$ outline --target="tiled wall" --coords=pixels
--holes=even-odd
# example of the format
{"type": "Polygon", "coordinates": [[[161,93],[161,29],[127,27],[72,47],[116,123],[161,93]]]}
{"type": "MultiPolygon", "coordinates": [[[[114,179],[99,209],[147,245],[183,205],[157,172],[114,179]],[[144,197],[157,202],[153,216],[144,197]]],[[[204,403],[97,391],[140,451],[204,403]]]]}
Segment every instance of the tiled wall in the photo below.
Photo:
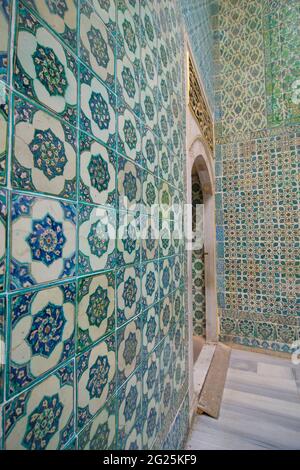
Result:
{"type": "Polygon", "coordinates": [[[217,189],[216,202],[218,271],[218,299],[221,318],[221,339],[249,346],[284,352],[290,352],[293,341],[299,339],[300,326],[296,290],[296,278],[299,273],[299,185],[297,177],[299,173],[300,138],[300,75],[299,62],[300,48],[299,29],[300,13],[298,0],[265,1],[261,0],[224,0],[219,3],[219,12],[213,19],[216,43],[215,56],[216,61],[217,141],[216,163],[217,189]]]}
{"type": "MultiPolygon", "coordinates": [[[[38,0],[9,1],[0,0],[0,164],[0,259],[1,405],[1,445],[8,449],[59,449],[66,448],[94,449],[172,447],[181,443],[188,424],[187,371],[187,335],[184,300],[184,265],[183,242],[176,239],[153,241],[150,237],[152,220],[148,210],[153,203],[183,202],[184,126],[182,23],[175,1],[102,0],[46,2],[38,0]],[[136,230],[138,237],[131,241],[122,233],[115,241],[114,233],[125,221],[129,231],[136,230]],[[147,228],[149,236],[142,240],[139,227],[147,228]],[[130,201],[130,209],[123,206],[123,195],[130,201]],[[144,206],[140,214],[138,204],[142,201],[144,206]],[[173,433],[167,434],[173,421],[173,433]]],[[[168,219],[161,213],[161,225],[168,219]]]]}

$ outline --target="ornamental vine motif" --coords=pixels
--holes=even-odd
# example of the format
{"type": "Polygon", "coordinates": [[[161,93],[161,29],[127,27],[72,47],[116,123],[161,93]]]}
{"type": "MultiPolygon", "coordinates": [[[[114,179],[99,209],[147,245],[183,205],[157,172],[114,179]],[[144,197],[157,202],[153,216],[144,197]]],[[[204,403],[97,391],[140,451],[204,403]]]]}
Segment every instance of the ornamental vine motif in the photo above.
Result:
{"type": "Polygon", "coordinates": [[[213,122],[211,114],[206,102],[201,86],[198,80],[197,73],[192,60],[189,55],[189,106],[195,117],[202,131],[204,137],[209,148],[213,154],[214,147],[213,126],[213,122]]]}

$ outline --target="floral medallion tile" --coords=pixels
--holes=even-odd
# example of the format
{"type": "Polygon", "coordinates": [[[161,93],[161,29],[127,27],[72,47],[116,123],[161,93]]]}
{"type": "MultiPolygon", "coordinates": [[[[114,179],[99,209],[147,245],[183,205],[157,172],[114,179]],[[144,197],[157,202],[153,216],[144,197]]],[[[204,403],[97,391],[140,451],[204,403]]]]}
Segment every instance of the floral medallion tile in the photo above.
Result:
{"type": "Polygon", "coordinates": [[[141,369],[134,373],[119,391],[117,395],[118,421],[118,436],[117,441],[118,449],[141,449],[142,447],[141,437],[142,425],[142,378],[141,369]]]}
{"type": "Polygon", "coordinates": [[[156,103],[155,96],[151,88],[147,86],[146,88],[141,91],[141,117],[142,119],[148,127],[155,130],[157,126],[157,108],[156,103]]]}
{"type": "Polygon", "coordinates": [[[76,250],[76,209],[74,205],[52,199],[13,194],[12,199],[11,255],[10,266],[10,285],[11,289],[26,287],[72,276],[75,272],[76,250]]]}
{"type": "Polygon", "coordinates": [[[78,450],[115,450],[116,446],[116,412],[115,399],[113,399],[107,403],[97,416],[82,430],[78,437],[78,450]]]}
{"type": "MultiPolygon", "coordinates": [[[[6,185],[6,165],[8,144],[8,140],[7,136],[8,132],[8,126],[9,104],[9,94],[8,90],[4,85],[0,83],[0,185],[6,185]]],[[[0,20],[1,18],[1,5],[0,7],[0,20]]]]}
{"type": "Polygon", "coordinates": [[[129,2],[125,0],[117,0],[118,12],[118,39],[121,46],[123,47],[131,62],[134,63],[135,59],[140,59],[140,47],[139,32],[140,34],[139,4],[138,0],[132,0],[129,2]]]}
{"type": "Polygon", "coordinates": [[[159,165],[159,177],[167,181],[171,184],[173,183],[172,176],[172,169],[171,154],[168,148],[165,144],[160,141],[158,146],[159,150],[159,158],[160,156],[159,165]]]}
{"type": "Polygon", "coordinates": [[[185,310],[185,306],[184,302],[185,300],[185,296],[184,287],[182,287],[173,292],[173,315],[176,323],[178,323],[182,326],[184,322],[185,310]]]}
{"type": "Polygon", "coordinates": [[[157,94],[157,78],[158,80],[157,74],[156,51],[152,52],[145,40],[145,36],[142,36],[141,61],[141,72],[140,76],[141,86],[141,90],[145,90],[147,86],[153,90],[154,94],[157,94]]]}
{"type": "Polygon", "coordinates": [[[125,325],[117,331],[118,364],[118,387],[122,385],[140,364],[142,347],[142,317],[139,316],[125,325]]]}
{"type": "Polygon", "coordinates": [[[160,284],[159,277],[159,261],[152,261],[154,262],[149,262],[142,265],[142,304],[143,310],[155,303],[159,300],[160,291],[159,284],[160,284]]]}
{"type": "Polygon", "coordinates": [[[160,324],[161,336],[164,337],[169,333],[170,328],[172,321],[173,315],[173,311],[172,298],[173,297],[169,296],[164,298],[165,299],[161,301],[160,308],[160,324]]]}
{"type": "Polygon", "coordinates": [[[115,211],[99,207],[84,205],[80,205],[79,212],[79,270],[80,274],[113,268],[115,264],[115,250],[116,228],[116,215],[115,211]]]}
{"type": "Polygon", "coordinates": [[[173,260],[172,258],[167,258],[165,259],[160,261],[160,296],[161,298],[168,295],[172,290],[173,274],[172,276],[173,260]]]}
{"type": "Polygon", "coordinates": [[[161,217],[164,219],[171,219],[172,215],[172,205],[173,189],[169,184],[162,180],[160,181],[159,196],[159,204],[161,217]]]}
{"type": "Polygon", "coordinates": [[[80,189],[79,198],[83,201],[108,206],[115,206],[116,200],[116,193],[115,189],[116,181],[116,154],[110,149],[105,147],[86,134],[82,133],[80,135],[80,189]]]}
{"type": "MultiPolygon", "coordinates": [[[[161,396],[160,407],[161,421],[167,429],[170,424],[170,413],[172,408],[173,402],[174,383],[173,376],[173,369],[171,364],[167,367],[161,369],[161,396]]],[[[162,358],[160,362],[163,362],[162,358]]]]}
{"type": "Polygon", "coordinates": [[[172,275],[173,283],[173,290],[178,289],[184,282],[184,265],[183,258],[180,256],[176,256],[175,258],[174,256],[173,269],[173,277],[172,275]]]}
{"type": "Polygon", "coordinates": [[[23,393],[5,405],[4,413],[5,417],[5,426],[4,430],[5,446],[6,450],[51,450],[62,449],[71,438],[74,433],[74,364],[72,362],[67,365],[59,369],[54,373],[28,391],[23,393]]]}
{"type": "Polygon", "coordinates": [[[114,272],[108,272],[97,276],[87,277],[79,280],[78,289],[78,331],[77,329],[78,339],[77,346],[80,351],[91,345],[108,333],[113,331],[115,326],[115,276],[114,272]]]}
{"type": "Polygon", "coordinates": [[[78,389],[77,393],[78,421],[78,428],[80,429],[98,413],[115,391],[116,383],[116,362],[115,339],[115,335],[111,335],[88,351],[84,353],[77,358],[77,384],[78,389]]]}
{"type": "Polygon", "coordinates": [[[0,190],[0,292],[4,291],[5,285],[6,261],[6,257],[7,235],[7,195],[5,190],[0,190]]]}
{"type": "Polygon", "coordinates": [[[77,112],[77,63],[73,56],[63,48],[60,42],[31,15],[25,8],[21,7],[19,11],[18,23],[17,44],[15,56],[14,83],[15,89],[26,96],[46,106],[72,124],[76,124],[77,112]]]}
{"type": "Polygon", "coordinates": [[[150,449],[152,446],[160,429],[160,362],[159,351],[155,350],[143,364],[143,438],[143,449],[150,449]]]}
{"type": "Polygon", "coordinates": [[[118,218],[117,241],[116,264],[120,266],[127,264],[132,264],[140,262],[140,221],[139,214],[136,215],[132,213],[128,212],[122,212],[120,211],[117,216],[118,218]]]}
{"type": "Polygon", "coordinates": [[[85,67],[81,65],[80,75],[81,89],[81,101],[80,128],[92,136],[100,140],[105,144],[113,148],[115,147],[116,125],[116,118],[115,114],[116,106],[116,102],[115,95],[110,91],[85,67]]]}
{"type": "Polygon", "coordinates": [[[139,209],[140,201],[141,203],[142,185],[142,173],[141,169],[132,162],[123,158],[120,155],[118,158],[118,204],[119,210],[124,210],[131,211],[136,213],[139,209]]]}
{"type": "Polygon", "coordinates": [[[14,133],[12,186],[17,189],[41,192],[72,199],[76,199],[76,175],[77,131],[63,122],[25,101],[15,97],[14,112],[14,133]]]}
{"type": "Polygon", "coordinates": [[[2,0],[0,7],[0,79],[5,81],[7,80],[8,60],[8,50],[9,32],[10,10],[11,2],[8,0],[2,0]]]}
{"type": "Polygon", "coordinates": [[[10,334],[9,389],[10,395],[20,391],[54,368],[74,355],[75,349],[74,344],[76,287],[75,282],[50,288],[11,297],[10,334]]]}
{"type": "Polygon", "coordinates": [[[163,108],[167,110],[170,104],[170,89],[168,85],[168,78],[164,75],[159,75],[158,80],[158,111],[161,111],[163,108]]]}
{"type": "Polygon", "coordinates": [[[117,272],[117,326],[119,327],[125,322],[129,320],[133,317],[139,314],[141,310],[141,305],[140,301],[141,297],[140,274],[140,270],[139,266],[123,268],[117,272]]]}
{"type": "Polygon", "coordinates": [[[140,63],[137,57],[133,63],[126,54],[125,49],[118,44],[117,47],[117,94],[132,111],[138,116],[140,115],[140,99],[139,76],[140,63]]]}
{"type": "Polygon", "coordinates": [[[155,7],[156,6],[154,2],[149,2],[146,0],[141,0],[140,4],[141,4],[140,10],[141,22],[141,26],[143,38],[146,43],[144,46],[146,49],[146,45],[152,52],[155,52],[157,48],[157,32],[155,14],[156,14],[155,7]]]}
{"type": "Polygon", "coordinates": [[[185,345],[183,340],[180,345],[179,349],[176,349],[176,358],[174,364],[174,405],[176,410],[183,397],[181,396],[185,393],[186,387],[187,374],[186,363],[186,350],[185,345]]]}
{"type": "Polygon", "coordinates": [[[159,250],[159,223],[158,219],[147,215],[141,215],[141,257],[142,261],[152,260],[158,258],[159,250]]]}
{"type": "Polygon", "coordinates": [[[113,34],[116,34],[116,6],[115,4],[117,0],[89,0],[92,5],[94,6],[95,10],[107,27],[109,31],[113,34]]]}
{"type": "Polygon", "coordinates": [[[46,0],[24,0],[22,1],[35,11],[60,38],[63,41],[76,53],[77,45],[76,29],[77,27],[77,0],[73,0],[56,2],[49,2],[46,0]]]}
{"type": "Polygon", "coordinates": [[[170,113],[166,110],[163,108],[158,112],[157,116],[158,124],[157,131],[156,129],[157,134],[160,138],[165,144],[170,146],[171,138],[171,134],[169,120],[170,113]]]}
{"type": "Polygon", "coordinates": [[[142,128],[142,158],[141,163],[143,167],[147,169],[154,174],[157,175],[158,169],[158,150],[157,139],[150,129],[144,125],[142,128]]]}
{"type": "Polygon", "coordinates": [[[143,329],[143,351],[145,357],[156,347],[159,342],[161,338],[160,329],[160,303],[157,303],[144,312],[143,329]]]}
{"type": "Polygon", "coordinates": [[[115,48],[115,41],[111,34],[107,30],[105,25],[100,18],[91,5],[86,0],[81,3],[80,20],[80,59],[114,92],[115,48]]]}
{"type": "MultiPolygon", "coordinates": [[[[1,357],[5,358],[5,336],[6,316],[6,298],[4,297],[0,297],[0,351],[1,357]]],[[[0,368],[0,403],[2,403],[4,396],[4,366],[3,361],[1,361],[0,368]]],[[[2,427],[1,418],[0,419],[0,423],[2,429],[2,427]]],[[[0,442],[2,441],[1,436],[1,432],[0,435],[0,442]]],[[[0,444],[0,448],[1,450],[1,446],[0,444]]]]}
{"type": "Polygon", "coordinates": [[[145,213],[154,216],[158,217],[158,210],[159,194],[158,190],[159,182],[158,178],[148,171],[144,170],[143,173],[143,180],[142,201],[142,205],[141,209],[145,213]]]}
{"type": "Polygon", "coordinates": [[[171,221],[162,219],[160,222],[159,248],[159,253],[161,258],[171,256],[173,251],[172,242],[172,225],[171,221]]]}
{"type": "Polygon", "coordinates": [[[130,109],[121,102],[118,106],[118,152],[127,157],[139,163],[141,160],[141,126],[140,122],[130,109]]]}

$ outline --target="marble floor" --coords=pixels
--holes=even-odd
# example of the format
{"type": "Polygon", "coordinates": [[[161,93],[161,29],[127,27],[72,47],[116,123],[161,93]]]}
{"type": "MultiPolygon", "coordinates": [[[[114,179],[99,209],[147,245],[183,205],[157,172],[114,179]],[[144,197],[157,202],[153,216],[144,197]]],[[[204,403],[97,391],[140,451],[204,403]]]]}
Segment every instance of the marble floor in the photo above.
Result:
{"type": "Polygon", "coordinates": [[[294,366],[291,361],[267,355],[233,349],[224,392],[220,416],[218,421],[205,415],[196,416],[188,439],[186,448],[196,450],[223,450],[300,449],[300,365],[294,366]]]}

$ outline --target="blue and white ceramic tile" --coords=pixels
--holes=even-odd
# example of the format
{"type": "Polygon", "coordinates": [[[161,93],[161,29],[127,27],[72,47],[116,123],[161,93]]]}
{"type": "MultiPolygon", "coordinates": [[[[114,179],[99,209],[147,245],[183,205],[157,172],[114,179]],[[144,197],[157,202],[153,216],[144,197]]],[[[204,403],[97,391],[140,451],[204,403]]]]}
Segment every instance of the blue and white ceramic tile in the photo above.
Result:
{"type": "Polygon", "coordinates": [[[169,117],[170,115],[168,111],[163,108],[157,113],[158,128],[157,132],[159,136],[163,143],[167,144],[165,145],[170,145],[171,134],[169,121],[169,117]]]}
{"type": "Polygon", "coordinates": [[[121,210],[118,214],[118,232],[117,243],[116,264],[119,266],[129,264],[140,263],[140,221],[139,216],[129,212],[121,212],[121,210]]]}
{"type": "Polygon", "coordinates": [[[83,201],[108,206],[115,206],[116,198],[115,188],[116,182],[116,157],[114,151],[104,146],[85,133],[80,133],[80,187],[79,198],[83,201]]]}
{"type": "Polygon", "coordinates": [[[172,298],[173,297],[169,296],[163,299],[160,304],[160,328],[162,337],[164,337],[168,335],[173,315],[173,311],[172,298]]]}
{"type": "Polygon", "coordinates": [[[173,183],[172,176],[172,166],[174,163],[174,161],[171,162],[171,154],[168,148],[165,144],[160,141],[158,146],[159,150],[160,161],[159,162],[159,177],[167,181],[171,184],[173,183]]]}
{"type": "Polygon", "coordinates": [[[73,356],[75,351],[74,344],[76,287],[75,283],[71,283],[33,292],[13,296],[11,300],[10,327],[9,394],[13,394],[25,388],[49,371],[73,356]]]}
{"type": "Polygon", "coordinates": [[[179,404],[180,404],[187,389],[187,381],[188,377],[187,373],[186,356],[186,346],[184,342],[185,338],[181,336],[180,345],[175,345],[180,348],[176,350],[176,354],[175,352],[176,358],[174,364],[174,406],[177,410],[179,404]]]}
{"type": "Polygon", "coordinates": [[[116,215],[115,211],[96,206],[80,205],[79,212],[79,272],[82,274],[113,268],[115,264],[115,249],[116,227],[116,215]]]}
{"type": "Polygon", "coordinates": [[[132,162],[123,158],[120,155],[118,158],[118,203],[119,209],[124,210],[135,212],[139,210],[139,206],[141,201],[142,189],[142,183],[141,179],[142,175],[142,170],[132,162]]]}
{"type": "Polygon", "coordinates": [[[172,226],[170,221],[164,219],[160,221],[160,229],[159,248],[159,252],[160,258],[162,258],[167,257],[172,255],[172,226]]]}
{"type": "Polygon", "coordinates": [[[118,387],[122,385],[140,364],[142,348],[142,317],[139,316],[122,327],[117,331],[118,364],[118,387]]]}
{"type": "Polygon", "coordinates": [[[135,374],[134,373],[118,392],[117,397],[118,419],[118,436],[117,441],[118,449],[142,449],[142,441],[141,437],[142,425],[142,379],[141,372],[139,369],[135,374]]]}
{"type": "MultiPolygon", "coordinates": [[[[6,299],[3,295],[3,297],[0,297],[0,357],[4,358],[5,356],[5,338],[6,316],[6,299]]],[[[0,368],[0,403],[2,403],[4,396],[4,366],[3,361],[1,361],[0,368]]],[[[0,417],[0,428],[2,431],[2,426],[1,419],[0,417]]],[[[0,436],[0,443],[1,443],[2,440],[0,436]]],[[[1,449],[1,445],[0,445],[0,449],[1,449]]],[[[2,415],[1,411],[0,412],[2,415]]]]}
{"type": "Polygon", "coordinates": [[[72,362],[67,365],[59,369],[54,373],[28,391],[21,394],[11,401],[6,404],[4,410],[4,428],[5,448],[9,450],[51,450],[62,449],[66,443],[70,440],[74,433],[74,364],[72,362]]]}
{"type": "Polygon", "coordinates": [[[114,394],[116,386],[116,362],[115,339],[115,334],[100,342],[90,350],[77,357],[77,405],[78,409],[77,418],[78,420],[77,425],[79,430],[98,413],[105,404],[108,399],[114,394]]]}
{"type": "Polygon", "coordinates": [[[109,0],[111,1],[103,0],[89,0],[92,6],[93,5],[95,9],[95,10],[107,27],[109,31],[113,34],[116,34],[116,6],[115,4],[117,0],[109,0]]]}
{"type": "Polygon", "coordinates": [[[36,12],[43,20],[60,38],[64,42],[76,53],[77,48],[77,38],[76,34],[77,24],[77,0],[72,0],[50,3],[46,0],[23,0],[24,4],[26,4],[36,12]]]}
{"type": "Polygon", "coordinates": [[[157,14],[155,2],[149,2],[146,0],[141,0],[140,5],[140,9],[141,25],[143,40],[143,48],[148,49],[153,53],[157,53],[157,35],[156,14],[157,14]]]}
{"type": "Polygon", "coordinates": [[[78,287],[78,340],[77,345],[79,352],[94,343],[108,333],[113,331],[115,327],[115,276],[114,272],[109,272],[96,276],[87,277],[79,280],[78,287]]]}
{"type": "Polygon", "coordinates": [[[159,182],[158,178],[148,171],[144,170],[143,173],[143,179],[142,202],[142,209],[145,213],[150,214],[153,216],[158,217],[158,188],[159,182]]]}
{"type": "Polygon", "coordinates": [[[161,338],[160,325],[160,303],[157,303],[144,312],[143,329],[143,352],[145,357],[156,347],[159,342],[161,338]]]}
{"type": "Polygon", "coordinates": [[[162,345],[160,360],[161,360],[161,372],[160,376],[161,386],[161,399],[160,403],[161,421],[167,429],[170,424],[170,414],[172,407],[173,392],[174,386],[172,360],[172,344],[167,336],[164,341],[162,345]]]}
{"type": "Polygon", "coordinates": [[[155,303],[159,300],[160,291],[159,268],[159,261],[152,261],[142,265],[142,276],[141,280],[142,284],[142,305],[143,309],[146,309],[155,303]]]}
{"type": "Polygon", "coordinates": [[[80,22],[80,59],[114,92],[115,51],[115,41],[111,34],[107,30],[105,25],[93,8],[86,0],[81,1],[80,22]]]}
{"type": "Polygon", "coordinates": [[[97,139],[99,139],[105,144],[113,148],[115,147],[116,121],[115,111],[116,107],[116,99],[114,94],[108,89],[85,67],[81,64],[80,71],[80,94],[81,98],[80,107],[81,111],[80,118],[80,128],[97,139]]]}
{"type": "Polygon", "coordinates": [[[185,307],[184,303],[185,297],[185,292],[184,287],[182,287],[173,292],[173,313],[175,320],[176,324],[179,321],[182,326],[184,323],[185,307]]]}
{"type": "Polygon", "coordinates": [[[144,90],[148,87],[153,90],[154,95],[157,96],[157,72],[156,51],[152,52],[147,43],[144,36],[142,36],[143,41],[141,51],[141,89],[144,90]]]}
{"type": "Polygon", "coordinates": [[[77,63],[75,59],[49,31],[32,15],[27,10],[21,6],[19,10],[17,37],[17,45],[15,55],[14,84],[15,89],[33,100],[46,106],[72,124],[76,124],[77,112],[77,63]]]}
{"type": "MultiPolygon", "coordinates": [[[[0,82],[0,185],[4,185],[6,182],[6,168],[8,141],[7,137],[8,129],[9,102],[9,93],[7,88],[0,82]]],[[[1,5],[0,7],[0,21],[1,19],[1,5]]]]}
{"type": "Polygon", "coordinates": [[[124,48],[118,44],[117,47],[117,94],[123,101],[138,117],[140,113],[140,98],[139,77],[140,61],[136,58],[133,64],[127,55],[124,48]]]}
{"type": "Polygon", "coordinates": [[[141,303],[140,301],[141,297],[140,274],[140,266],[131,266],[133,267],[121,268],[117,273],[117,282],[116,280],[117,288],[117,327],[121,326],[125,322],[129,320],[133,317],[139,314],[141,310],[141,303]]]}
{"type": "Polygon", "coordinates": [[[184,280],[184,265],[183,258],[180,256],[176,256],[175,258],[174,256],[173,269],[173,277],[172,275],[173,283],[173,290],[177,289],[183,284],[184,280]]]}
{"type": "Polygon", "coordinates": [[[139,37],[140,33],[139,2],[138,0],[132,0],[129,2],[125,0],[117,0],[118,11],[117,15],[118,19],[118,39],[121,45],[124,49],[131,62],[134,63],[136,59],[140,60],[140,41],[139,37]]]}
{"type": "Polygon", "coordinates": [[[77,133],[75,129],[42,110],[15,96],[14,113],[14,135],[12,184],[14,188],[51,194],[65,198],[76,199],[76,185],[77,133]]]}
{"type": "Polygon", "coordinates": [[[118,105],[118,152],[136,162],[140,164],[141,158],[141,123],[131,110],[127,107],[120,101],[118,105]]]}
{"type": "Polygon", "coordinates": [[[159,223],[158,219],[152,217],[147,215],[141,215],[141,255],[142,261],[152,260],[158,258],[159,250],[159,223]]]}
{"type": "Polygon", "coordinates": [[[155,350],[144,362],[143,367],[143,403],[142,407],[143,411],[143,448],[147,450],[151,448],[160,429],[160,359],[159,350],[155,350]]]}
{"type": "Polygon", "coordinates": [[[170,104],[170,89],[168,85],[168,80],[166,76],[164,75],[159,75],[158,80],[158,97],[159,95],[158,102],[158,109],[160,112],[162,108],[167,109],[169,109],[168,108],[170,104]]]}
{"type": "Polygon", "coordinates": [[[165,259],[160,261],[160,296],[161,298],[168,295],[172,290],[173,276],[172,277],[173,258],[167,258],[165,259]]]}
{"type": "Polygon", "coordinates": [[[4,291],[5,287],[6,260],[7,233],[7,195],[5,190],[0,190],[0,293],[4,291]]]}
{"type": "Polygon", "coordinates": [[[147,127],[143,125],[142,130],[142,160],[141,162],[142,166],[152,172],[153,174],[157,175],[158,165],[158,152],[157,139],[151,130],[147,127]]]}
{"type": "Polygon", "coordinates": [[[93,420],[81,431],[78,437],[78,450],[116,450],[116,411],[115,400],[114,398],[109,402],[105,406],[93,420]]]}
{"type": "Polygon", "coordinates": [[[11,3],[10,0],[2,0],[0,7],[0,79],[5,81],[7,80],[8,58],[8,50],[9,32],[10,10],[11,3]]]}
{"type": "Polygon", "coordinates": [[[155,96],[152,90],[149,86],[146,86],[145,89],[141,89],[141,114],[142,118],[146,125],[155,131],[157,124],[157,108],[155,96]]]}
{"type": "Polygon", "coordinates": [[[171,219],[172,213],[172,202],[173,188],[166,182],[162,180],[160,181],[159,196],[159,202],[161,217],[164,219],[171,219]]]}
{"type": "Polygon", "coordinates": [[[11,253],[10,266],[10,283],[11,289],[26,287],[72,276],[75,272],[76,240],[76,229],[75,224],[76,210],[74,205],[52,199],[13,194],[12,199],[11,253]]]}

